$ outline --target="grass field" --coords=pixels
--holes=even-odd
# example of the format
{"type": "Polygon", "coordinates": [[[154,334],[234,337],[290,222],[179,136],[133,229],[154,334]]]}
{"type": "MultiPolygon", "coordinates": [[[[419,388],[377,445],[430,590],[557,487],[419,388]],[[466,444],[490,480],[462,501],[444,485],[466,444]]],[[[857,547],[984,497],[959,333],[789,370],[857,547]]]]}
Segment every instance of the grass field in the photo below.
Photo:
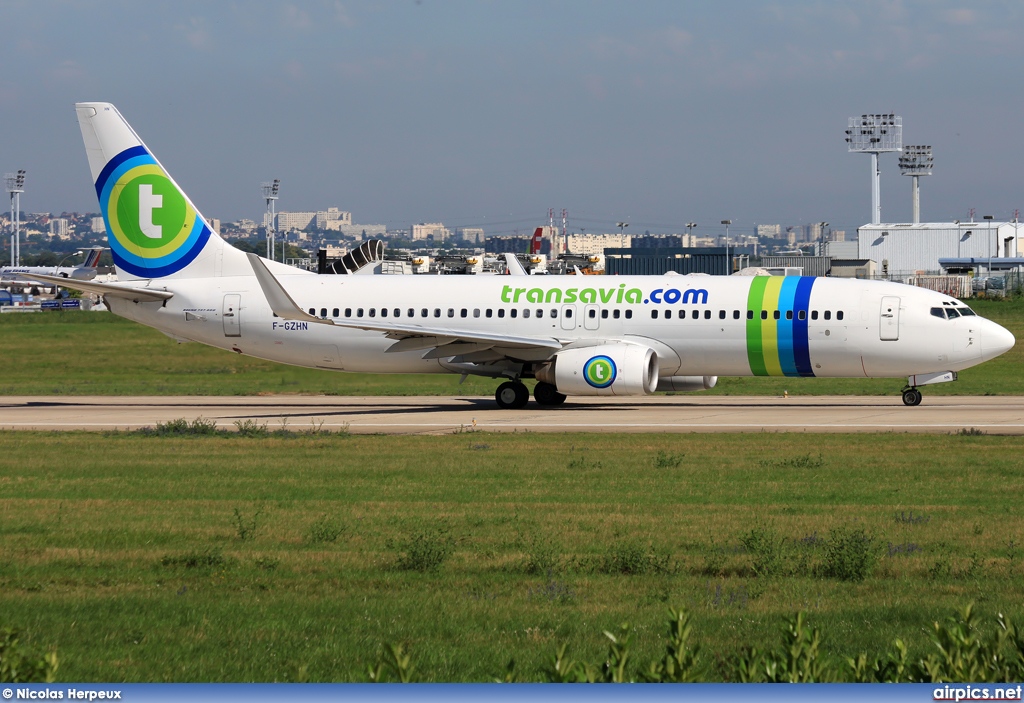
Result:
{"type": "Polygon", "coordinates": [[[403,643],[423,680],[481,681],[503,676],[512,658],[518,678],[533,681],[563,641],[575,657],[599,661],[607,645],[601,633],[626,620],[634,625],[636,662],[661,655],[668,606],[687,606],[693,613],[703,679],[719,680],[724,659],[747,644],[773,645],[785,618],[801,609],[823,633],[823,648],[832,657],[879,651],[898,635],[918,654],[927,646],[925,628],[971,600],[988,616],[1000,611],[1024,619],[1022,439],[993,436],[850,435],[494,435],[478,433],[416,438],[332,435],[171,437],[83,433],[0,433],[0,624],[22,628],[31,647],[58,646],[61,681],[210,681],[363,680],[382,643],[403,643]],[[844,580],[829,571],[836,535],[862,532],[873,569],[864,580],[844,580]]]}
{"type": "MultiPolygon", "coordinates": [[[[346,395],[492,395],[497,384],[494,380],[471,377],[461,386],[456,375],[381,375],[334,373],[281,365],[194,344],[180,345],[159,332],[105,313],[54,312],[0,316],[0,336],[3,340],[4,361],[0,379],[0,395],[237,395],[287,393],[320,393],[346,395]]],[[[898,379],[721,378],[713,394],[742,395],[781,395],[784,390],[793,395],[853,394],[858,395],[897,395],[903,383],[898,379]]],[[[995,360],[962,372],[958,382],[927,387],[927,394],[1024,394],[1024,375],[1018,372],[1024,362],[1024,345],[1020,345],[995,360]]],[[[972,301],[978,312],[1009,328],[1019,339],[1024,338],[1024,300],[1002,301],[972,301]]]]}

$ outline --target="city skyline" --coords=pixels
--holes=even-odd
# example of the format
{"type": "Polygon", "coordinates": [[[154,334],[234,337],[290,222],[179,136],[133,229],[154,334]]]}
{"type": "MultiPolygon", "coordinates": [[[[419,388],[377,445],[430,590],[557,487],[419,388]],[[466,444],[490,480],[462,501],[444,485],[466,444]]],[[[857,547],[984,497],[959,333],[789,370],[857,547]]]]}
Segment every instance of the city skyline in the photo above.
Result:
{"type": "MultiPolygon", "coordinates": [[[[115,103],[206,216],[227,221],[262,217],[261,181],[281,178],[281,210],[306,211],[337,203],[360,221],[400,228],[419,221],[485,229],[489,234],[546,224],[546,208],[568,208],[570,228],[613,232],[615,221],[629,221],[636,231],[684,231],[686,223],[732,219],[735,232],[760,223],[829,223],[850,232],[871,219],[868,158],[847,152],[843,137],[848,118],[867,112],[895,112],[903,117],[905,144],[933,144],[936,170],[921,185],[922,220],[966,219],[969,209],[1006,221],[1022,203],[1009,160],[1024,144],[1014,119],[1024,99],[1012,90],[1024,53],[1018,42],[1024,9],[1009,3],[900,2],[650,3],[637,7],[616,3],[333,2],[151,3],[110,2],[99,5],[54,1],[5,3],[0,11],[9,40],[0,50],[7,71],[0,83],[0,119],[7,129],[0,170],[27,169],[23,211],[94,211],[96,206],[73,109],[75,100],[108,100],[115,103]]],[[[910,178],[900,177],[895,155],[881,157],[883,221],[910,222],[910,178]]]]}

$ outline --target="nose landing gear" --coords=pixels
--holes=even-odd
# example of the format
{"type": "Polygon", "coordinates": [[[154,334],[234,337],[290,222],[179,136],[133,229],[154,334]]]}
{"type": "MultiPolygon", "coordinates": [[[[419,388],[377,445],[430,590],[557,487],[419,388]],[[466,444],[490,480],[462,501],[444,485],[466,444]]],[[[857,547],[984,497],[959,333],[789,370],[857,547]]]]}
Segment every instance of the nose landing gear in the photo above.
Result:
{"type": "Polygon", "coordinates": [[[905,388],[902,393],[902,397],[903,401],[906,406],[918,406],[922,400],[922,393],[917,388],[912,387],[908,388],[905,388]]]}

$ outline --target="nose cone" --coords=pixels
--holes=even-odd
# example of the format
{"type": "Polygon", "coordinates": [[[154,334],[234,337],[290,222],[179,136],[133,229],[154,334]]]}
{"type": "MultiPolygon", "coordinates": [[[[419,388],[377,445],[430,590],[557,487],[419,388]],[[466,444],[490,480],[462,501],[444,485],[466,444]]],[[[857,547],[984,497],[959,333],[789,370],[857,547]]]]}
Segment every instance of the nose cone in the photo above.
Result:
{"type": "Polygon", "coordinates": [[[995,323],[989,320],[985,320],[981,332],[981,336],[982,356],[983,360],[988,360],[996,357],[1011,349],[1015,343],[1015,339],[1013,335],[1010,331],[995,323]]]}

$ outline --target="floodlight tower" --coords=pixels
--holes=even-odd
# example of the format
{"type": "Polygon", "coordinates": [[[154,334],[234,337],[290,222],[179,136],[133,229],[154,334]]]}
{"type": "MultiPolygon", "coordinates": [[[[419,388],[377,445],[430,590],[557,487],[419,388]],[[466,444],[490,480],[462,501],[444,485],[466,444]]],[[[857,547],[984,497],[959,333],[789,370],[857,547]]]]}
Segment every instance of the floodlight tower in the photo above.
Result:
{"type": "Polygon", "coordinates": [[[20,195],[24,190],[24,186],[26,171],[22,169],[15,174],[5,174],[6,191],[10,194],[12,227],[11,242],[11,266],[20,266],[20,195]]]}
{"type": "Polygon", "coordinates": [[[913,223],[918,224],[920,220],[919,176],[927,176],[932,174],[933,160],[932,147],[928,145],[914,145],[912,146],[904,146],[899,159],[899,165],[902,175],[912,177],[912,195],[913,223]]]}
{"type": "Polygon", "coordinates": [[[869,153],[871,157],[872,185],[872,224],[879,224],[881,219],[880,212],[880,174],[878,166],[878,155],[885,152],[902,151],[902,118],[891,113],[885,114],[865,114],[857,118],[853,117],[849,118],[846,140],[849,152],[869,153]]]}
{"type": "Polygon", "coordinates": [[[274,261],[275,255],[275,234],[274,229],[275,207],[275,202],[278,198],[280,180],[275,178],[273,182],[264,182],[261,186],[262,193],[267,205],[267,221],[266,228],[267,258],[274,261]]]}

